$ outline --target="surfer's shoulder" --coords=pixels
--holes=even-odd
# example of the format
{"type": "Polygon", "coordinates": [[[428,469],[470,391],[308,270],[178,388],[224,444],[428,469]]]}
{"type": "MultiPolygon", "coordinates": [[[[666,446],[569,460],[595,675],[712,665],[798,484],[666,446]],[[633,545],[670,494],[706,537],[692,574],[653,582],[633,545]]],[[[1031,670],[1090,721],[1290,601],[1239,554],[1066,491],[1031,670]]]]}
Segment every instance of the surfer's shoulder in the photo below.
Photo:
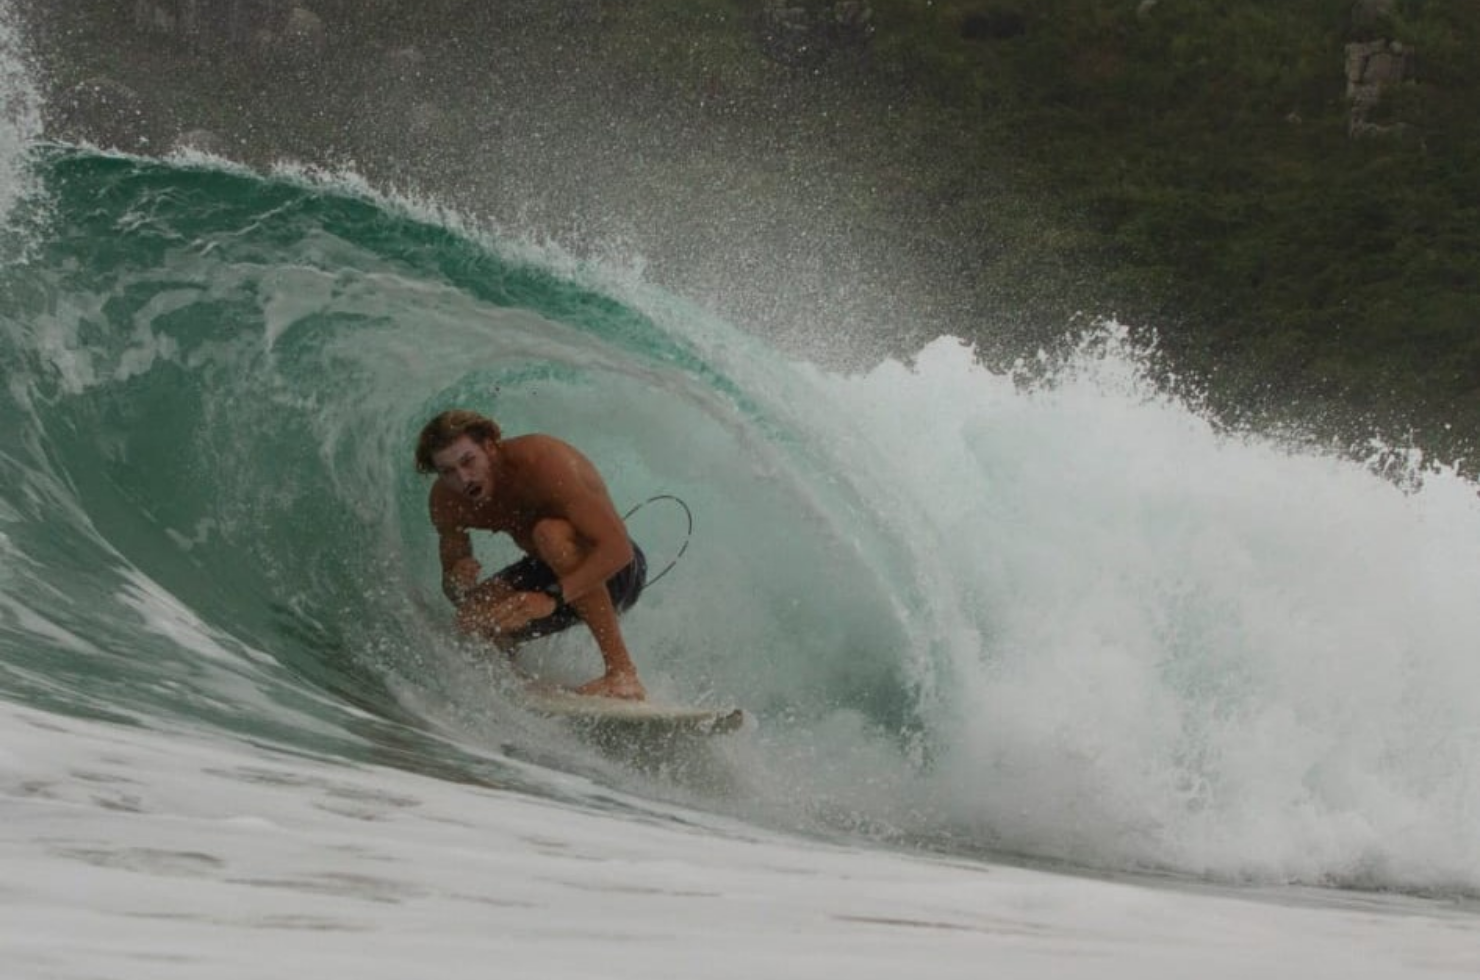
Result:
{"type": "Polygon", "coordinates": [[[500,442],[500,449],[514,459],[522,460],[567,452],[573,452],[574,448],[559,438],[543,433],[529,433],[519,436],[505,439],[500,442]]]}
{"type": "Polygon", "coordinates": [[[531,475],[553,476],[570,467],[587,462],[585,457],[572,445],[556,437],[539,433],[532,433],[502,442],[502,449],[508,459],[518,471],[531,475]]]}

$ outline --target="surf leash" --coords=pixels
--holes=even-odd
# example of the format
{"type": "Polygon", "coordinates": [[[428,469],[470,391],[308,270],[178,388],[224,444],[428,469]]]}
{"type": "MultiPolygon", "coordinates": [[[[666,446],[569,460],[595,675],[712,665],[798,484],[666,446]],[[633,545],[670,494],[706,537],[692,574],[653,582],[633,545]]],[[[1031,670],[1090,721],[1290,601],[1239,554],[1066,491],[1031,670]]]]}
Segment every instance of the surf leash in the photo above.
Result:
{"type": "Polygon", "coordinates": [[[687,524],[683,543],[674,556],[663,569],[645,583],[644,588],[650,587],[672,570],[684,554],[689,544],[693,530],[693,516],[689,507],[681,498],[671,494],[658,494],[632,507],[622,518],[624,524],[631,517],[647,505],[658,501],[669,500],[675,502],[684,512],[687,524]]]}

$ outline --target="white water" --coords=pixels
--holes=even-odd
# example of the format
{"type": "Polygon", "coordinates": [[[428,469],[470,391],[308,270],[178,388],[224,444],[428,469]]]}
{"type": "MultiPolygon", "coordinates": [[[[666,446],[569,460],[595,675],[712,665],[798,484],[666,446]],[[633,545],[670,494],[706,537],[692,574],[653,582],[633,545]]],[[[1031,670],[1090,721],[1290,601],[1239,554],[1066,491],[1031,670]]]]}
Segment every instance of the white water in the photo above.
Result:
{"type": "Polygon", "coordinates": [[[802,843],[712,818],[648,808],[643,818],[601,814],[499,790],[279,755],[190,733],[125,730],[5,707],[0,710],[0,849],[6,870],[0,942],[7,977],[252,978],[279,973],[362,978],[446,977],[645,978],[657,976],[862,978],[1018,976],[1172,978],[1468,976],[1480,969],[1476,919],[1411,899],[1303,906],[802,843]]]}
{"type": "Polygon", "coordinates": [[[1480,618],[1480,503],[1474,485],[1443,469],[1426,473],[1420,489],[1406,494],[1357,464],[1218,434],[1184,405],[1156,396],[1110,333],[1109,348],[1088,353],[1050,390],[1027,394],[972,365],[961,349],[940,342],[922,354],[916,373],[886,366],[868,378],[833,383],[848,427],[884,466],[868,475],[888,487],[888,469],[908,476],[897,492],[902,535],[915,543],[916,584],[931,596],[926,634],[944,652],[939,713],[952,721],[931,782],[935,796],[964,826],[987,831],[1013,847],[1116,867],[1162,865],[1225,876],[1475,889],[1480,875],[1480,662],[1473,654],[1480,618]]]}

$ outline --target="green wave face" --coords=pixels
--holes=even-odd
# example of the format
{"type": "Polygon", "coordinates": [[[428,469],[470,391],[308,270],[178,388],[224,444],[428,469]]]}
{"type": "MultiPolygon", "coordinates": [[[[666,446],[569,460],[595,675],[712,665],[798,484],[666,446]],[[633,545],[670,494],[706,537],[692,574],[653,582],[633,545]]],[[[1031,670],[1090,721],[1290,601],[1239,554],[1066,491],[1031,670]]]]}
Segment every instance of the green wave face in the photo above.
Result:
{"type": "MultiPolygon", "coordinates": [[[[208,738],[224,737],[576,799],[586,807],[677,796],[771,825],[975,853],[1004,851],[1116,870],[1150,868],[1224,877],[1475,891],[1475,717],[1479,510],[1473,482],[1433,467],[1398,488],[1357,464],[1258,437],[1232,437],[1160,390],[1114,324],[1089,338],[1045,384],[993,374],[948,337],[925,346],[909,366],[889,361],[854,376],[795,361],[626,271],[471,226],[454,214],[366,192],[351,179],[253,173],[56,149],[29,154],[27,189],[8,226],[0,296],[0,699],[208,738]],[[454,638],[412,443],[427,417],[453,404],[489,412],[511,433],[542,431],[570,440],[597,463],[622,510],[671,493],[692,509],[694,531],[680,562],[625,618],[624,631],[650,692],[674,703],[740,703],[761,721],[752,737],[729,740],[699,783],[619,766],[513,708],[500,658],[454,638]]],[[[520,653],[522,668],[559,681],[586,680],[600,668],[591,638],[577,629],[520,653]]],[[[628,525],[659,570],[686,544],[684,511],[662,500],[636,510],[628,525]]],[[[515,558],[511,544],[477,539],[485,569],[515,558]]]]}
{"type": "MultiPolygon", "coordinates": [[[[433,412],[457,404],[493,413],[508,432],[547,431],[574,442],[598,463],[623,510],[659,492],[680,494],[694,510],[697,533],[682,565],[647,597],[627,630],[646,672],[676,696],[722,695],[764,712],[852,698],[895,729],[909,722],[909,688],[894,650],[901,638],[874,574],[837,579],[850,536],[791,463],[808,452],[788,425],[787,367],[711,319],[562,256],[460,231],[449,218],[320,182],[54,150],[37,161],[45,194],[29,216],[28,256],[5,270],[2,357],[10,391],[0,404],[6,550],[15,558],[3,636],[9,694],[117,717],[175,716],[288,738],[337,739],[359,714],[408,721],[406,687],[478,710],[465,685],[471,654],[452,644],[425,508],[427,481],[411,467],[414,434],[433,412]],[[835,600],[857,612],[848,629],[873,639],[840,655],[835,600]]],[[[683,514],[657,503],[634,514],[632,529],[659,567],[683,545],[683,514]]],[[[570,670],[596,669],[579,637],[563,642],[570,670]]],[[[513,556],[507,545],[479,543],[486,566],[513,556]]]]}

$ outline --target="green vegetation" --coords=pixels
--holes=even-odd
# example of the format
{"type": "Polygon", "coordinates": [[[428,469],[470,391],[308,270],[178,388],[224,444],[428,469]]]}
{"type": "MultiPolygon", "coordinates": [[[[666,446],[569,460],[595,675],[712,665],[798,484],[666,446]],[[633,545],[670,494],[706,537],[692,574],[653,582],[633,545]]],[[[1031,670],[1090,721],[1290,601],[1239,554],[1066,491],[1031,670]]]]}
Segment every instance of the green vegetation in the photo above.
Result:
{"type": "MultiPolygon", "coordinates": [[[[1403,438],[1410,429],[1446,458],[1463,453],[1480,430],[1480,126],[1480,0],[1400,0],[1388,16],[1354,27],[1350,0],[1212,3],[1170,0],[872,0],[872,35],[791,69],[817,87],[839,84],[879,105],[892,102],[903,155],[880,161],[883,172],[908,172],[892,204],[907,205],[970,234],[980,310],[1011,305],[1046,337],[1079,311],[1114,314],[1132,325],[1154,325],[1174,370],[1210,384],[1210,400],[1230,421],[1319,420],[1322,434],[1358,439],[1375,424],[1403,438]],[[1349,134],[1345,44],[1375,38],[1396,40],[1415,53],[1413,77],[1386,90],[1368,120],[1397,129],[1355,138],[1349,134]],[[996,189],[1006,183],[1036,206],[1007,208],[996,189]]],[[[723,79],[741,94],[772,81],[776,66],[733,41],[737,30],[755,33],[765,5],[758,0],[654,0],[623,13],[633,43],[670,72],[723,79]],[[658,26],[683,22],[681,48],[658,26]],[[640,39],[667,36],[657,47],[640,39]]],[[[821,23],[838,7],[830,0],[793,0],[821,23]]],[[[988,353],[1000,337],[981,337],[988,353]]]]}

